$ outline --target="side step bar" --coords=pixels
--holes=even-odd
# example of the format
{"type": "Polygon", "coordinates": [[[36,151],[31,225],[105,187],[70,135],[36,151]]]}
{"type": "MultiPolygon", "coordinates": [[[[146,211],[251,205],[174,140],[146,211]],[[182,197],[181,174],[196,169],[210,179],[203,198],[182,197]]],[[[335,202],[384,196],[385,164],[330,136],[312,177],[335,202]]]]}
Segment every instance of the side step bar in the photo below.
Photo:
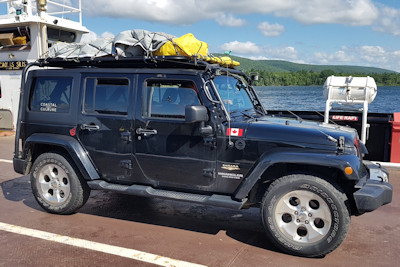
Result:
{"type": "Polygon", "coordinates": [[[248,199],[244,199],[241,201],[234,201],[231,197],[223,195],[218,195],[214,194],[210,196],[190,193],[187,193],[157,189],[150,186],[138,185],[133,185],[129,186],[127,185],[113,184],[105,181],[95,180],[93,181],[88,181],[87,183],[89,187],[93,190],[104,190],[117,192],[126,194],[131,195],[149,197],[154,197],[166,199],[177,200],[200,204],[210,205],[220,207],[235,209],[241,209],[244,205],[248,199]]]}

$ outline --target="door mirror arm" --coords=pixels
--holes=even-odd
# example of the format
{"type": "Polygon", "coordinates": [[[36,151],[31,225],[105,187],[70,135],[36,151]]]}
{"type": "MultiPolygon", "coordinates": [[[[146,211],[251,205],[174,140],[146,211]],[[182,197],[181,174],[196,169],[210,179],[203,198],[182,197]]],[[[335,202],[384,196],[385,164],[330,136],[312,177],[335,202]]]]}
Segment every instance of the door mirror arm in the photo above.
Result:
{"type": "Polygon", "coordinates": [[[203,121],[201,122],[200,123],[199,132],[201,136],[205,137],[209,137],[213,135],[214,133],[213,128],[209,125],[205,125],[205,122],[203,121]]]}

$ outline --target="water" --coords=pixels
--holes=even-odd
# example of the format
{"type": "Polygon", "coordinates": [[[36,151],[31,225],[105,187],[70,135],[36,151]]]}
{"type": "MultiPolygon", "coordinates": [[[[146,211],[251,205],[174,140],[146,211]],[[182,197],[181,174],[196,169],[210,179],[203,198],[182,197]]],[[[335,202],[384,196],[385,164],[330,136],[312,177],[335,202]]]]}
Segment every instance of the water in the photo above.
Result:
{"type": "MultiPolygon", "coordinates": [[[[259,86],[255,88],[266,110],[286,110],[309,111],[325,111],[325,99],[323,95],[323,90],[322,86],[259,86]]],[[[369,106],[369,112],[384,113],[400,112],[400,87],[394,86],[378,86],[377,96],[373,102],[369,106]]]]}

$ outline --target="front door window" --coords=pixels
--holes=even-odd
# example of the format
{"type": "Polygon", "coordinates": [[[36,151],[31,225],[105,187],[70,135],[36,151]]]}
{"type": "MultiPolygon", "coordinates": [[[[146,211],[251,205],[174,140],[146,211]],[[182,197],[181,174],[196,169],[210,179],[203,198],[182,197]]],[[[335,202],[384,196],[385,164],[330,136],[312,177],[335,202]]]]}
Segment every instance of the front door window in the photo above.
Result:
{"type": "Polygon", "coordinates": [[[151,80],[147,82],[145,97],[145,102],[143,114],[146,117],[156,118],[185,119],[185,107],[189,105],[200,105],[200,103],[194,83],[191,81],[158,81],[160,80],[152,81],[151,80]]]}

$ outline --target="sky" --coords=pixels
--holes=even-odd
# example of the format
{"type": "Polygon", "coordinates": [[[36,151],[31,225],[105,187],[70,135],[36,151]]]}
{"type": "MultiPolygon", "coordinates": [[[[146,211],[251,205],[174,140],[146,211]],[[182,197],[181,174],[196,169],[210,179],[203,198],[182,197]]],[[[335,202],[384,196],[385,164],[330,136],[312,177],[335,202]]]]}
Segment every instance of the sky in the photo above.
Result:
{"type": "MultiPolygon", "coordinates": [[[[367,66],[383,68],[400,72],[400,0],[394,0],[110,0],[82,0],[83,24],[92,32],[86,36],[86,40],[97,37],[114,36],[124,30],[143,29],[155,32],[165,32],[178,37],[187,33],[193,33],[196,38],[209,44],[209,53],[223,53],[230,50],[232,55],[255,59],[272,59],[285,60],[298,63],[367,66]]],[[[76,0],[56,0],[61,2],[76,0]]]]}

